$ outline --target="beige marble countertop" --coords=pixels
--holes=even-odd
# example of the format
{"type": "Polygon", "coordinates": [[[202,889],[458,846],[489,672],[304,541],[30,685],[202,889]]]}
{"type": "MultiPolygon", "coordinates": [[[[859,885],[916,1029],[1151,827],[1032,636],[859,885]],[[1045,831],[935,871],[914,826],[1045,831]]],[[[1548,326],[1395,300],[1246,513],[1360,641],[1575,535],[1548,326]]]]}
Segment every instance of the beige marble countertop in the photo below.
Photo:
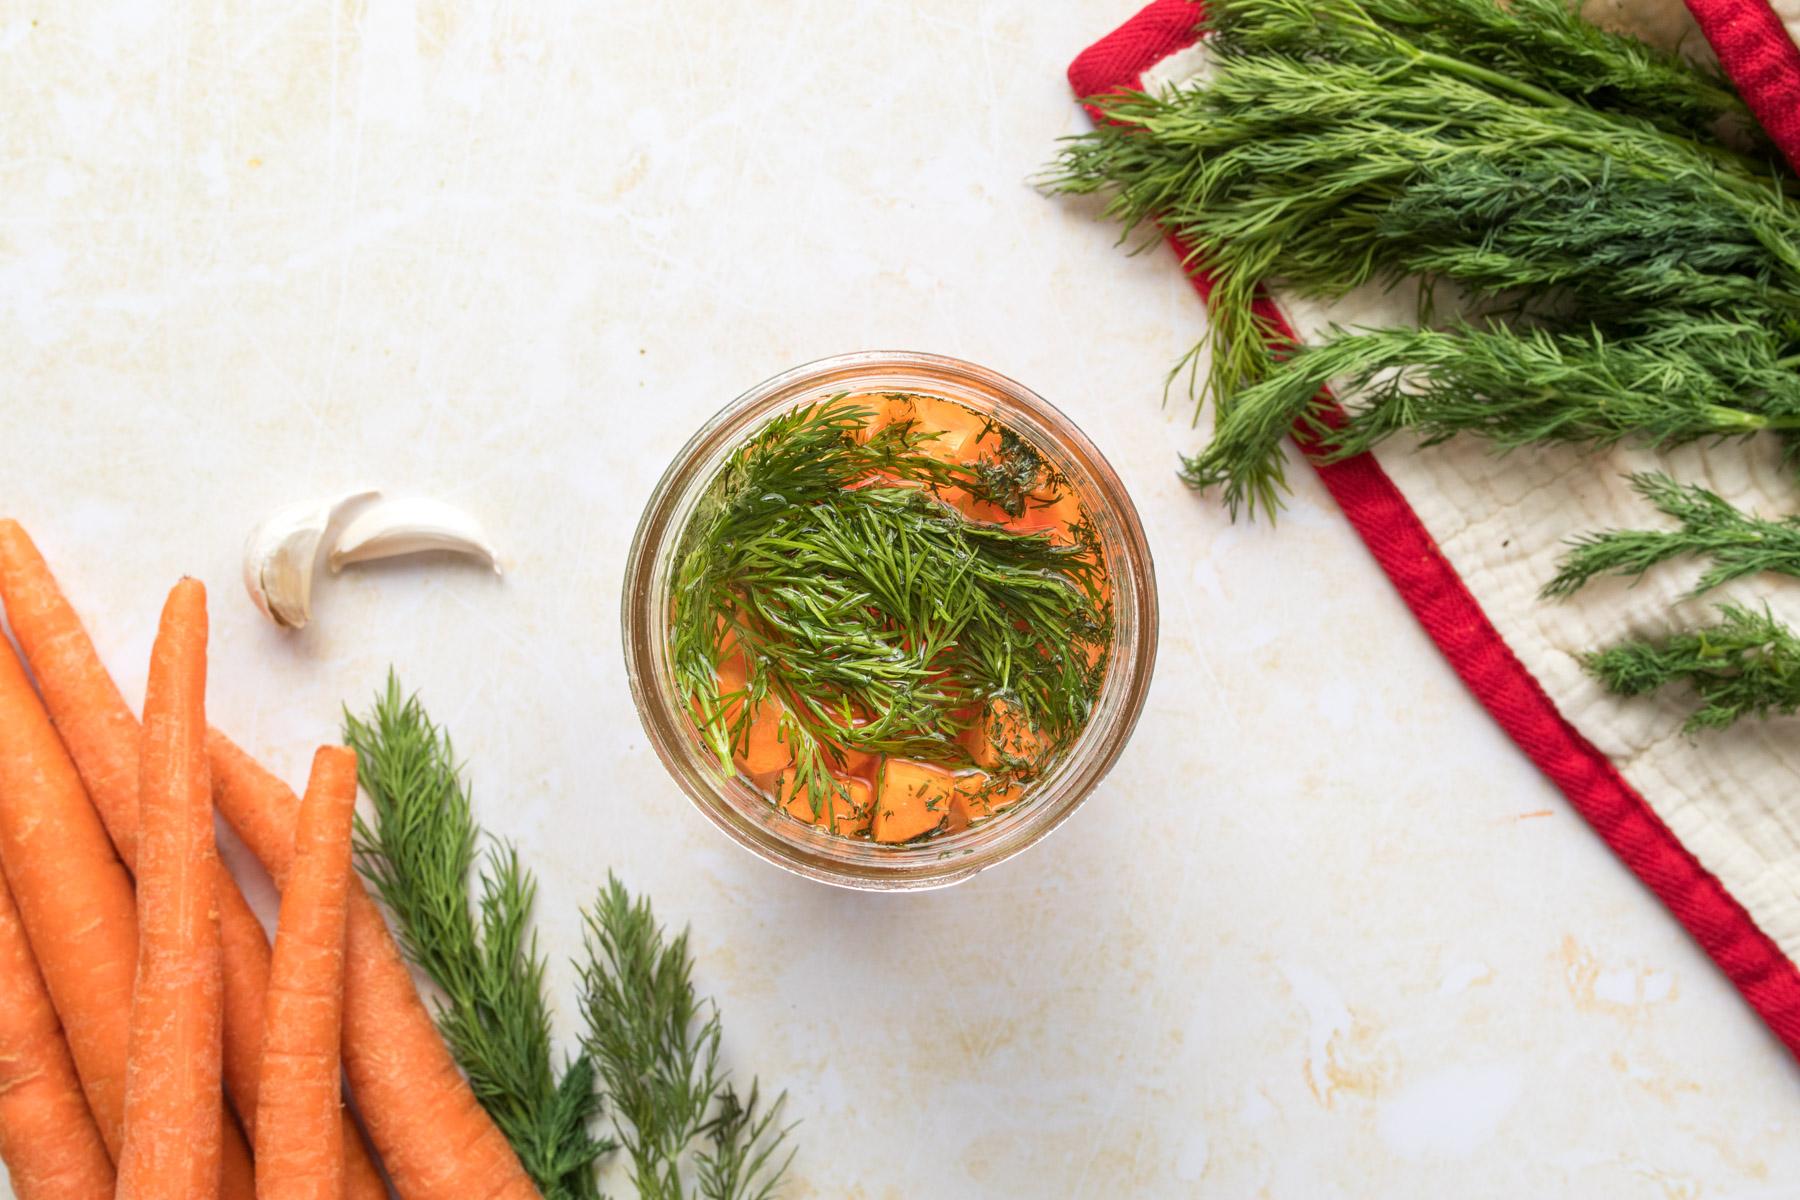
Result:
{"type": "Polygon", "coordinates": [[[1800,1071],[1687,937],[1468,698],[1309,475],[1280,531],[1233,525],[1174,479],[1175,450],[1196,443],[1184,405],[1158,406],[1163,371],[1198,333],[1202,311],[1165,250],[1127,258],[1088,207],[1042,199],[1025,182],[1060,137],[1083,127],[1061,75],[1072,54],[1129,16],[1134,0],[1065,3],[438,4],[55,4],[0,0],[0,504],[34,531],[135,699],[162,591],[184,571],[211,585],[215,616],[213,716],[294,778],[344,702],[363,703],[392,662],[456,734],[488,826],[515,838],[542,876],[542,934],[568,998],[578,909],[610,866],[694,932],[700,984],[723,1004],[730,1063],[788,1091],[802,1128],[793,1197],[1781,1196],[1800,1178],[1800,1071]],[[1164,630],[1157,681],[1136,739],[1103,789],[1048,843],[950,892],[897,898],[847,894],[789,878],[730,846],[684,801],[644,742],[622,674],[616,605],[627,541],[648,488],[695,425],[743,388],[793,363],[856,348],[930,349],[987,363],[1039,389],[1087,427],[1137,495],[1160,566],[1164,630]],[[481,514],[506,552],[508,574],[397,565],[323,584],[315,625],[297,637],[268,628],[238,585],[238,544],[269,506],[359,482],[453,499],[481,514]]]}

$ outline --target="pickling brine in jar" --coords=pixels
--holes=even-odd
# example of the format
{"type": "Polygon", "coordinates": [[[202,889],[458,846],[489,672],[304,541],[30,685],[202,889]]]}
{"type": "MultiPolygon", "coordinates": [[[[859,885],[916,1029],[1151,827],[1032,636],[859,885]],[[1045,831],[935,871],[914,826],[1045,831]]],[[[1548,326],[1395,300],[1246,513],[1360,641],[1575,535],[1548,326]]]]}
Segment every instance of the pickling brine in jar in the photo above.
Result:
{"type": "Polygon", "coordinates": [[[731,453],[696,505],[678,543],[669,596],[669,662],[693,731],[726,774],[742,774],[788,818],[845,837],[885,844],[914,843],[979,825],[1022,803],[1088,722],[1106,676],[1113,618],[1103,545],[1075,490],[1029,441],[991,416],[942,397],[911,391],[848,392],[772,416],[731,453]]]}

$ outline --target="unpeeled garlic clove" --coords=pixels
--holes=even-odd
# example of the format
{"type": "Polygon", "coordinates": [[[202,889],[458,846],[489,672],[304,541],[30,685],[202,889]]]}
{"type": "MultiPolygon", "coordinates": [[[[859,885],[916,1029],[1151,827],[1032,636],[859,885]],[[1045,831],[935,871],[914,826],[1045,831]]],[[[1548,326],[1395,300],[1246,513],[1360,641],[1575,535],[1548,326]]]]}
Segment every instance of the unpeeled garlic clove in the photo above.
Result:
{"type": "Polygon", "coordinates": [[[287,504],[271,513],[252,530],[245,542],[243,572],[246,589],[259,609],[281,627],[299,629],[310,619],[310,590],[321,540],[345,511],[379,495],[375,490],[361,490],[326,499],[287,504]]]}
{"type": "Polygon", "coordinates": [[[441,551],[473,557],[488,564],[498,575],[501,571],[497,552],[476,520],[459,508],[429,498],[402,498],[377,501],[362,510],[344,527],[328,557],[333,573],[350,564],[429,551],[441,551]]]}

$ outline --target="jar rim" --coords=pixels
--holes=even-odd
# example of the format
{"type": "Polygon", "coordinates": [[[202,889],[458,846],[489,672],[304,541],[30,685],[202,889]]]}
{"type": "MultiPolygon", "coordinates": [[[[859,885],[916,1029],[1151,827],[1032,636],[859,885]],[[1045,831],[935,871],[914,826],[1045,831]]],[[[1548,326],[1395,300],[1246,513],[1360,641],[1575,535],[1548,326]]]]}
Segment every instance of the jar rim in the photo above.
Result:
{"type": "Polygon", "coordinates": [[[625,667],[635,706],[654,749],[690,801],[732,840],[768,862],[815,881],[862,890],[915,890],[952,885],[1027,849],[1062,824],[1099,784],[1121,754],[1143,708],[1157,653],[1158,607],[1153,561],[1136,508],[1113,467],[1074,422],[1031,389],[990,369],[952,357],[918,352],[864,350],[803,363],[753,386],[714,414],[683,446],[653,489],[633,538],[627,559],[621,613],[625,667]],[[916,391],[989,411],[1044,453],[1069,479],[1099,532],[1114,601],[1114,630],[1109,665],[1093,712],[1071,745],[1020,804],[979,825],[917,843],[879,844],[823,831],[784,814],[741,777],[727,778],[698,738],[674,690],[668,654],[668,589],[679,544],[697,501],[714,479],[724,458],[771,415],[845,391],[916,391]]]}

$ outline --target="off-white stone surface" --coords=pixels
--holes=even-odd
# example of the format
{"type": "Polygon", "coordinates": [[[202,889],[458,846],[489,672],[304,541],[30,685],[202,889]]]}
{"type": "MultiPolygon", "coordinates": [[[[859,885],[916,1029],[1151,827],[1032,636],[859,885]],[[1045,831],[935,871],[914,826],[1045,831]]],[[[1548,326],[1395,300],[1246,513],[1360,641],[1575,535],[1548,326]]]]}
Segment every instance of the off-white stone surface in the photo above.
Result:
{"type": "Polygon", "coordinates": [[[542,934],[567,1001],[580,906],[611,867],[694,933],[700,985],[723,1004],[731,1064],[790,1092],[801,1145],[793,1197],[1791,1196],[1800,1174],[1800,1071],[1695,946],[1470,700],[1309,475],[1279,531],[1234,525],[1175,481],[1174,452],[1197,442],[1184,405],[1158,406],[1163,371],[1196,335],[1203,315],[1166,250],[1126,258],[1090,206],[1044,200],[1023,181],[1081,121],[1061,77],[1069,57],[1131,14],[1131,0],[1056,4],[432,5],[37,4],[0,0],[0,506],[33,530],[135,700],[162,592],[183,571],[205,579],[214,600],[213,716],[296,781],[314,744],[395,665],[457,735],[486,825],[517,840],[542,877],[542,934]],[[1137,737],[1106,786],[1052,840],[947,893],[895,898],[846,894],[789,878],[729,846],[682,798],[645,744],[622,675],[616,607],[625,551],[639,505],[673,452],[701,420],[747,385],[801,360],[866,347],[931,349],[988,363],[1044,392],[1090,430],[1138,496],[1160,566],[1164,620],[1159,676],[1137,737]],[[269,628],[240,589],[237,547],[255,516],[277,503],[358,483],[445,497],[479,512],[507,553],[507,578],[442,564],[361,569],[321,585],[314,627],[295,637],[269,628]]]}

